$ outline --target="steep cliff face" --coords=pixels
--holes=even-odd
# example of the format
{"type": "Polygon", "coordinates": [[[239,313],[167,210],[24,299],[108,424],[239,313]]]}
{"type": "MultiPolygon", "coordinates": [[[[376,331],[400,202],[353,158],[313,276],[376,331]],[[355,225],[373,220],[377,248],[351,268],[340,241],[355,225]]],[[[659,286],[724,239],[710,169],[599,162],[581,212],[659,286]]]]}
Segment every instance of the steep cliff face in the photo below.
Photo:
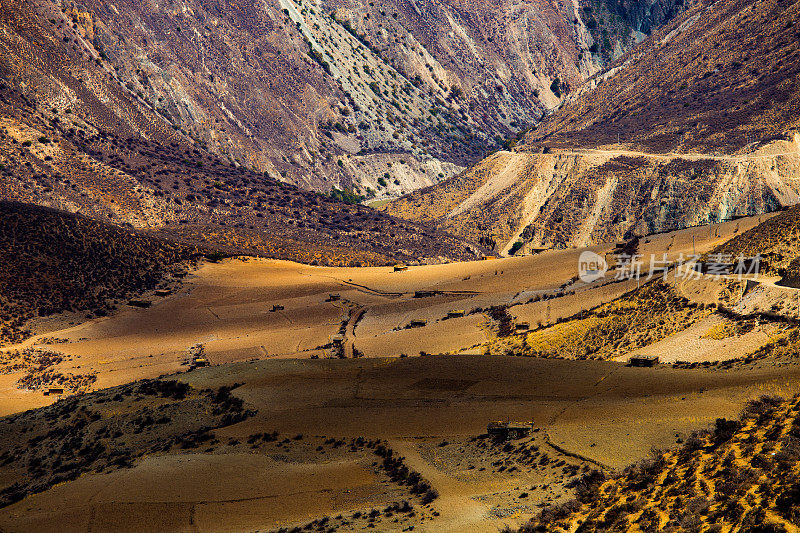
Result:
{"type": "Polygon", "coordinates": [[[617,21],[623,22],[629,29],[642,34],[649,34],[684,11],[693,2],[681,0],[594,0],[585,4],[590,8],[599,10],[601,13],[605,11],[617,17],[617,21]]]}
{"type": "Polygon", "coordinates": [[[525,143],[555,147],[594,146],[621,142],[645,151],[695,151],[731,153],[782,137],[786,133],[800,128],[800,87],[797,82],[800,69],[799,31],[800,2],[789,0],[765,0],[757,3],[744,0],[698,1],[679,17],[660,28],[652,36],[609,65],[608,71],[598,75],[569,97],[563,106],[526,135],[525,143]]]}
{"type": "Polygon", "coordinates": [[[519,240],[521,253],[537,248],[581,246],[716,222],[734,217],[767,212],[800,202],[800,146],[797,137],[792,141],[777,141],[749,154],[730,156],[651,154],[621,150],[557,150],[552,153],[499,152],[468,171],[433,188],[419,191],[385,207],[392,214],[433,225],[483,244],[501,253],[507,253],[519,240]]]}
{"type": "Polygon", "coordinates": [[[693,2],[681,0],[581,0],[580,17],[588,35],[588,50],[593,60],[605,65],[619,56],[661,26],[682,13],[693,2]]]}
{"type": "MultiPolygon", "coordinates": [[[[384,0],[367,4],[346,0],[233,0],[101,1],[45,0],[35,3],[9,0],[0,5],[3,49],[0,66],[10,87],[47,109],[70,110],[112,130],[122,127],[188,143],[232,162],[311,189],[350,188],[377,199],[390,198],[453,175],[540,119],[543,113],[602,66],[609,58],[588,51],[594,41],[585,25],[582,6],[572,0],[467,2],[455,0],[384,0]],[[109,111],[99,115],[92,110],[99,101],[109,111]]],[[[592,31],[604,32],[615,51],[625,50],[637,40],[628,18],[621,18],[610,13],[592,31]]],[[[638,0],[632,10],[651,0],[638,0]]]]}

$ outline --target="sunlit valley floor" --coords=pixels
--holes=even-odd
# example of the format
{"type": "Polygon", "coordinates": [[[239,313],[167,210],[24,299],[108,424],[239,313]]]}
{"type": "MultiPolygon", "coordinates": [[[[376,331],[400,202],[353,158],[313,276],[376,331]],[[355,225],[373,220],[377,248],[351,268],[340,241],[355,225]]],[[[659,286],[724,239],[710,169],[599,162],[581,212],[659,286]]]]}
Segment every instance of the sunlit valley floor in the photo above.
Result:
{"type": "MultiPolygon", "coordinates": [[[[33,321],[34,337],[5,348],[0,439],[5,502],[0,521],[8,530],[267,530],[312,525],[323,530],[491,531],[524,523],[546,505],[570,500],[582,481],[597,471],[610,475],[660,449],[672,448],[719,418],[736,418],[746,401],[765,395],[789,397],[797,390],[800,368],[791,353],[774,353],[771,347],[792,336],[798,314],[796,290],[764,278],[758,283],[702,276],[695,280],[652,281],[637,290],[637,280],[609,280],[586,284],[576,278],[579,250],[564,250],[517,258],[414,267],[330,268],[251,258],[204,262],[169,294],[150,292],[107,317],[80,320],[74,313],[33,321]],[[484,434],[493,419],[532,422],[534,431],[519,441],[495,442],[484,434]],[[651,369],[624,365],[635,354],[658,354],[664,363],[651,369]],[[610,318],[624,328],[598,327],[610,318]],[[61,383],[59,376],[92,376],[61,383]]],[[[638,253],[678,256],[708,251],[768,219],[755,217],[640,239],[638,253]]],[[[600,254],[613,254],[617,244],[592,248],[600,254]]]]}

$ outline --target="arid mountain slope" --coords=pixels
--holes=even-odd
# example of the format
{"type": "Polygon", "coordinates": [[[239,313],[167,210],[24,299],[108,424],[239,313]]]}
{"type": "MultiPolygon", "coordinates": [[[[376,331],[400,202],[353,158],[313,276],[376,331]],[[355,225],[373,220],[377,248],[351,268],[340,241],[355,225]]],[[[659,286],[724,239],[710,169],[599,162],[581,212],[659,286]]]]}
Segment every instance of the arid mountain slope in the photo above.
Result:
{"type": "Polygon", "coordinates": [[[797,142],[777,141],[750,154],[736,156],[666,155],[610,150],[555,150],[546,154],[500,151],[466,172],[433,187],[414,192],[385,207],[386,211],[394,215],[436,226],[504,253],[510,250],[587,245],[721,221],[732,217],[764,213],[797,203],[800,198],[800,187],[795,178],[800,174],[800,151],[797,142]]]}
{"type": "Polygon", "coordinates": [[[797,24],[800,19],[800,2],[789,0],[768,0],[757,2],[742,0],[700,1],[688,11],[660,29],[650,38],[614,62],[609,70],[591,80],[555,113],[525,137],[528,145],[572,146],[594,146],[621,142],[645,151],[687,151],[731,153],[757,143],[768,142],[800,127],[798,75],[800,71],[800,31],[797,24]]]}
{"type": "MultiPolygon", "coordinates": [[[[503,4],[397,4],[394,11],[370,5],[368,13],[347,5],[283,3],[243,4],[208,1],[158,5],[140,2],[102,3],[11,1],[0,3],[0,198],[82,213],[104,221],[167,231],[178,238],[235,253],[245,252],[303,261],[336,264],[475,258],[478,248],[452,237],[310,193],[285,183],[315,187],[355,202],[366,196],[387,197],[438,181],[497,140],[539,117],[546,103],[529,103],[531,92],[550,87],[557,76],[573,86],[603,61],[602,55],[570,68],[585,43],[575,6],[529,4],[518,8],[503,4]],[[477,22],[493,13],[504,16],[500,29],[479,39],[477,22]],[[517,36],[518,50],[506,54],[508,31],[517,36]],[[458,63],[466,46],[477,55],[467,63],[458,63]],[[493,79],[497,71],[508,77],[501,91],[493,79]],[[525,49],[525,68],[512,67],[525,49]],[[444,19],[451,21],[451,31],[438,33],[444,19]],[[519,22],[525,12],[535,19],[519,22]],[[539,29],[528,36],[527,25],[539,29]]],[[[642,20],[614,19],[610,11],[589,8],[595,28],[615,25],[619,48],[629,47],[642,20]]],[[[643,0],[634,5],[662,5],[643,0]]]]}
{"type": "Polygon", "coordinates": [[[800,3],[774,0],[755,4],[734,0],[696,6],[624,56],[608,72],[587,83],[577,95],[525,137],[525,143],[509,151],[497,152],[467,171],[440,184],[412,193],[385,207],[387,212],[409,219],[427,222],[495,248],[498,252],[541,247],[583,245],[708,223],[736,216],[762,213],[797,203],[800,168],[800,138],[795,129],[798,120],[795,83],[800,62],[793,27],[800,3]]]}
{"type": "Polygon", "coordinates": [[[442,0],[376,2],[270,0],[265,2],[204,0],[170,1],[165,3],[46,0],[35,3],[12,0],[1,4],[0,66],[7,84],[44,108],[90,115],[98,100],[107,106],[105,122],[154,135],[154,130],[174,130],[172,135],[238,164],[325,192],[332,186],[352,188],[381,198],[429,185],[479,159],[490,148],[539,120],[546,107],[556,105],[561,97],[651,29],[681,10],[683,2],[643,0],[623,3],[596,1],[582,9],[578,2],[462,2],[442,0]]]}
{"type": "Polygon", "coordinates": [[[210,155],[177,131],[122,88],[96,63],[68,55],[61,44],[38,32],[38,48],[25,48],[18,66],[26,77],[17,77],[4,69],[3,80],[40,88],[49,98],[37,100],[3,82],[0,86],[0,198],[47,206],[141,229],[160,229],[176,238],[201,243],[233,253],[246,253],[311,262],[347,264],[352,261],[371,264],[434,258],[475,258],[472,247],[453,238],[378,213],[364,206],[351,205],[312,193],[210,155]],[[72,68],[91,70],[96,76],[88,87],[72,75],[72,68]]]}
{"type": "Polygon", "coordinates": [[[721,254],[733,257],[753,257],[760,254],[760,271],[766,275],[782,277],[781,284],[800,288],[800,206],[796,206],[767,220],[758,226],[735,237],[714,250],[713,254],[721,254]]]}
{"type": "MultiPolygon", "coordinates": [[[[0,91],[0,109],[13,111],[18,120],[6,120],[0,134],[0,198],[76,212],[104,221],[163,232],[169,237],[236,254],[249,254],[327,264],[378,264],[440,258],[474,258],[479,249],[454,237],[375,212],[366,206],[354,205],[306,191],[209,156],[197,149],[173,142],[147,140],[131,132],[128,138],[97,128],[75,115],[30,107],[19,93],[0,91]]],[[[97,105],[98,115],[108,110],[105,106],[97,105]]]]}

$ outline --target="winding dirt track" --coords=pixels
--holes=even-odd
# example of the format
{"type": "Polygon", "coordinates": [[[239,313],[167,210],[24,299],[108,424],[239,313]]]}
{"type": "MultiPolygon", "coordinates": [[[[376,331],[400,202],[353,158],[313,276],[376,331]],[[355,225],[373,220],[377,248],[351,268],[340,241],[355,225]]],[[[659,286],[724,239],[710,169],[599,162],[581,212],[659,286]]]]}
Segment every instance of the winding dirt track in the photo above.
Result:
{"type": "Polygon", "coordinates": [[[698,153],[655,153],[627,150],[587,149],[577,149],[559,152],[568,155],[606,155],[615,157],[619,156],[640,157],[669,160],[673,159],[700,160],[730,161],[737,162],[762,159],[771,157],[796,155],[800,154],[800,145],[798,145],[798,149],[794,150],[765,153],[755,153],[732,155],[721,155],[698,153]]]}

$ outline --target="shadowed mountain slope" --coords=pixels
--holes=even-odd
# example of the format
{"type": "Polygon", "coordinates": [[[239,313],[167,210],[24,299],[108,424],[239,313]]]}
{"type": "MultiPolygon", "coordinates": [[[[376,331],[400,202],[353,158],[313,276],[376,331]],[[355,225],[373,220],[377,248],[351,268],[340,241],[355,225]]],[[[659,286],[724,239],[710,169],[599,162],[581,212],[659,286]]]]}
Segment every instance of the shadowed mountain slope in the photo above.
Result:
{"type": "Polygon", "coordinates": [[[29,318],[67,311],[88,311],[103,317],[119,303],[143,292],[178,281],[201,254],[200,249],[162,240],[146,234],[105,224],[80,216],[44,208],[9,202],[0,202],[0,309],[1,342],[23,340],[28,334],[22,329],[29,318]]]}

